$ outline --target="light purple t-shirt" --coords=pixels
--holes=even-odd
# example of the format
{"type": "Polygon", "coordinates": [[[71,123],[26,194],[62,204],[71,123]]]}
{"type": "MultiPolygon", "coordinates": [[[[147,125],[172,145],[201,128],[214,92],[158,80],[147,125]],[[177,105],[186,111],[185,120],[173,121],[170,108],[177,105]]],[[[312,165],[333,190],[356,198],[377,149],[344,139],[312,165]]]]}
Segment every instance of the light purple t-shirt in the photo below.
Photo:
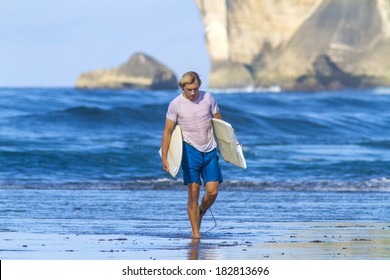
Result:
{"type": "Polygon", "coordinates": [[[219,113],[219,108],[213,96],[209,93],[204,91],[200,91],[198,99],[193,102],[186,98],[181,94],[171,101],[169,105],[166,117],[176,123],[181,127],[183,139],[184,141],[193,146],[199,151],[204,152],[209,152],[218,146],[214,138],[213,131],[212,120],[213,114],[219,113]]]}

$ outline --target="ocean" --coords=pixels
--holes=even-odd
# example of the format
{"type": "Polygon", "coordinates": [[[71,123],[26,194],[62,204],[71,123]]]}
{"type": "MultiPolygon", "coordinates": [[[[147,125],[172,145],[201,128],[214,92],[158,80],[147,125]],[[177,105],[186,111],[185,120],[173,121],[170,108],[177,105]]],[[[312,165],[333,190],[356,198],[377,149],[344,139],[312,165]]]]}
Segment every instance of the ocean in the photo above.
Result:
{"type": "MultiPolygon", "coordinates": [[[[181,171],[176,179],[162,170],[159,151],[168,102],[178,95],[179,91],[117,90],[82,90],[71,88],[0,88],[0,193],[1,231],[19,231],[98,234],[123,233],[147,235],[152,233],[159,236],[186,235],[190,232],[186,211],[187,188],[182,184],[181,171]],[[96,222],[82,223],[86,219],[96,222]],[[166,220],[173,221],[167,226],[166,220]]],[[[237,224],[220,230],[218,234],[238,234],[242,231],[252,235],[257,222],[300,222],[350,220],[377,222],[389,222],[390,207],[390,88],[385,88],[365,89],[310,93],[271,91],[264,90],[257,92],[212,91],[219,105],[223,118],[232,124],[242,145],[248,168],[244,170],[220,160],[224,179],[214,210],[215,218],[220,222],[223,217],[232,223],[246,222],[245,230],[237,224]]],[[[212,227],[215,221],[208,215],[208,228],[212,227]]]]}

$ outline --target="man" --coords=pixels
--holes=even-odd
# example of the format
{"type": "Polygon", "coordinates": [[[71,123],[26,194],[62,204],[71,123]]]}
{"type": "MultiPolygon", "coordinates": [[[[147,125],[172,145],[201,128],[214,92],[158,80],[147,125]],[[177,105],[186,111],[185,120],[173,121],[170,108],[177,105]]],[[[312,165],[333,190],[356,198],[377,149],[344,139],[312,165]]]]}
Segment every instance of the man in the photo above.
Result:
{"type": "Polygon", "coordinates": [[[213,134],[212,117],[222,119],[218,106],[214,98],[210,93],[199,90],[201,84],[201,80],[196,72],[191,71],[184,74],[178,84],[182,90],[181,94],[171,101],[168,108],[162,142],[162,163],[164,170],[168,172],[169,168],[167,160],[167,153],[171,139],[171,136],[176,124],[181,127],[183,139],[183,151],[182,166],[184,183],[188,188],[188,201],[187,210],[194,238],[200,238],[200,226],[202,218],[208,209],[214,202],[217,196],[219,183],[223,181],[220,167],[218,161],[219,160],[216,149],[217,144],[213,134]],[[200,191],[201,178],[206,188],[206,192],[201,201],[200,206],[198,203],[200,191]]]}

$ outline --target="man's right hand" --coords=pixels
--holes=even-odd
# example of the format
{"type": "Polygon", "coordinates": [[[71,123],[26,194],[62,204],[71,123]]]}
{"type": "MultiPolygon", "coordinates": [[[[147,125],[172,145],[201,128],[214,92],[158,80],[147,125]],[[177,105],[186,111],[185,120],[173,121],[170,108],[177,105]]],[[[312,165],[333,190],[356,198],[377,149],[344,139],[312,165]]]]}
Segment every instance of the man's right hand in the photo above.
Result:
{"type": "Polygon", "coordinates": [[[163,170],[167,172],[169,172],[169,165],[166,159],[163,158],[162,161],[163,170]]]}

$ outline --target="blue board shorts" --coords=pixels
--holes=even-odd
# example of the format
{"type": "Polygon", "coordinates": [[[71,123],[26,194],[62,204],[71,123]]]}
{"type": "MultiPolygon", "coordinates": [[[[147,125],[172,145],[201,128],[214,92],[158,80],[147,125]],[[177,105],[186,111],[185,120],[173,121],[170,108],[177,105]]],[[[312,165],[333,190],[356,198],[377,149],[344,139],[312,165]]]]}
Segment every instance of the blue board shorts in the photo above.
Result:
{"type": "Polygon", "coordinates": [[[202,184],[201,179],[202,177],[204,185],[208,182],[218,181],[219,183],[223,182],[222,173],[218,162],[219,158],[216,149],[209,152],[204,153],[199,151],[194,147],[183,141],[183,150],[182,165],[184,184],[185,185],[196,182],[200,185],[202,184]]]}

